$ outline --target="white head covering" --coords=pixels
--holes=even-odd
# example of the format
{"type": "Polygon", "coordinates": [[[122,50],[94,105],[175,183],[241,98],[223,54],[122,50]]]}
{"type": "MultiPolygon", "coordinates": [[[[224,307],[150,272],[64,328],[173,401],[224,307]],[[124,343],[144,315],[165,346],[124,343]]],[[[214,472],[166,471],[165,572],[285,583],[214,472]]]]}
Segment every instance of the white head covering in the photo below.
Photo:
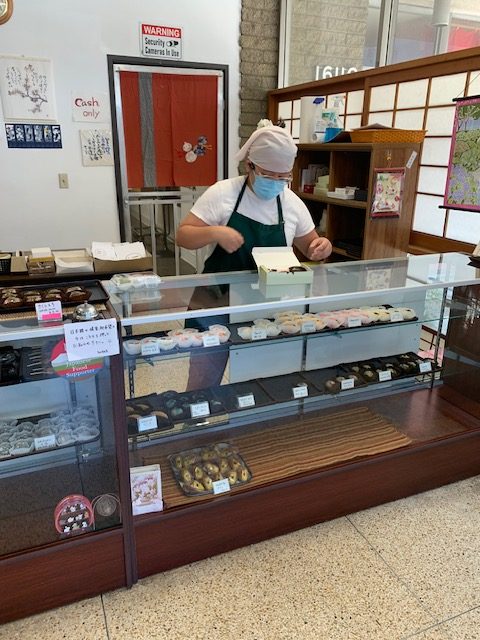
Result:
{"type": "Polygon", "coordinates": [[[270,124],[262,127],[253,132],[236,156],[238,162],[247,159],[262,168],[272,172],[285,173],[292,169],[297,152],[297,148],[291,136],[285,129],[270,124]]]}

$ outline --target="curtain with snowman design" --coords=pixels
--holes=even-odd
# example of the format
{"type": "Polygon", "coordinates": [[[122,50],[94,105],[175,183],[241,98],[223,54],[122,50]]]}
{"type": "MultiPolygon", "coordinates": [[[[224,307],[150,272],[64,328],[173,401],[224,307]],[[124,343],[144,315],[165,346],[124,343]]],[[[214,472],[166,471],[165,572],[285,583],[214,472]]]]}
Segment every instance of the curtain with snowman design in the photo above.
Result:
{"type": "Polygon", "coordinates": [[[128,182],[128,189],[191,186],[209,186],[217,180],[217,128],[218,76],[212,76],[120,71],[120,82],[128,182]]]}

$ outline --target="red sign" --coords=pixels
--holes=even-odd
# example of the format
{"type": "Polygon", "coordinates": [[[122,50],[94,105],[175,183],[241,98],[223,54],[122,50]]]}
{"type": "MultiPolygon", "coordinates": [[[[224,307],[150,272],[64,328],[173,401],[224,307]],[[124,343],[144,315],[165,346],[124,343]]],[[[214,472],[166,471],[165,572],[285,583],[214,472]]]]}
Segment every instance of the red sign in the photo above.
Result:
{"type": "Polygon", "coordinates": [[[162,36],[172,38],[181,38],[181,28],[173,27],[162,26],[156,25],[142,24],[142,34],[146,35],[157,36],[162,36]]]}
{"type": "Polygon", "coordinates": [[[97,374],[99,370],[103,368],[103,358],[88,359],[72,362],[68,361],[65,344],[65,340],[61,340],[53,349],[50,358],[52,367],[57,375],[75,379],[89,377],[97,374]]]}

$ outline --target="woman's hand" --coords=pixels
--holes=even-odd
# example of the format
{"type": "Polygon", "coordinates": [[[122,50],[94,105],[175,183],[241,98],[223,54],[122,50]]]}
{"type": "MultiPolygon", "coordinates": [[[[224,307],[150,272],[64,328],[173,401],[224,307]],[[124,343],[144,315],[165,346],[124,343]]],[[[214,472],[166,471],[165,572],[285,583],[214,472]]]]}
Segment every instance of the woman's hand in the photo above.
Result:
{"type": "Polygon", "coordinates": [[[239,249],[244,243],[244,237],[237,231],[231,227],[219,226],[214,229],[215,241],[229,254],[233,253],[239,249]]]}
{"type": "Polygon", "coordinates": [[[330,242],[327,238],[323,237],[317,237],[309,244],[307,252],[307,256],[309,260],[314,261],[319,261],[329,256],[332,251],[332,246],[330,242]]]}

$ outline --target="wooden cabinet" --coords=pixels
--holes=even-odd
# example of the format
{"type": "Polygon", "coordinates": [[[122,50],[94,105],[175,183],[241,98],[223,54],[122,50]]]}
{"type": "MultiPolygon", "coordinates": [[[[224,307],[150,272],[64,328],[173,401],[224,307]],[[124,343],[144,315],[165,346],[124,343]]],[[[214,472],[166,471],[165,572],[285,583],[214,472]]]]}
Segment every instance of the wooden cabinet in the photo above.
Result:
{"type": "Polygon", "coordinates": [[[323,213],[326,217],[326,235],[334,246],[333,260],[344,259],[372,259],[401,256],[407,252],[410,231],[413,215],[414,197],[417,179],[419,145],[408,143],[403,144],[347,143],[327,143],[323,144],[300,144],[294,170],[293,189],[308,207],[317,225],[323,213]],[[375,180],[375,169],[407,167],[414,151],[417,154],[410,168],[406,168],[400,217],[372,218],[370,214],[375,180]],[[300,192],[302,171],[310,164],[325,164],[329,169],[329,191],[334,191],[336,187],[354,186],[367,191],[367,201],[347,200],[300,192]]]}

